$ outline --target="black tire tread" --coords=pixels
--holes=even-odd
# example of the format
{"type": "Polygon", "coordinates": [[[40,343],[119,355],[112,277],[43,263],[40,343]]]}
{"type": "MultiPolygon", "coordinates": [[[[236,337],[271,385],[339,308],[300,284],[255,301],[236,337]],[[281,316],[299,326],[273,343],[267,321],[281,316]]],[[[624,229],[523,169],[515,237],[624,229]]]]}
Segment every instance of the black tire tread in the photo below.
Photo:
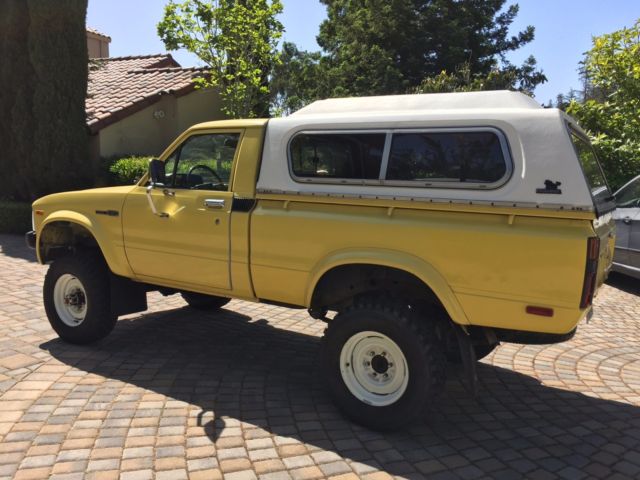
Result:
{"type": "Polygon", "coordinates": [[[112,331],[118,318],[111,313],[109,271],[104,259],[99,254],[90,252],[81,252],[76,254],[63,257],[53,262],[46,273],[43,290],[44,294],[44,306],[51,325],[61,338],[69,343],[80,344],[92,343],[105,337],[112,331]],[[53,291],[57,278],[64,273],[70,273],[80,277],[88,296],[88,306],[87,317],[83,323],[76,327],[70,327],[64,324],[58,317],[53,299],[53,291]]]}
{"type": "MultiPolygon", "coordinates": [[[[476,361],[478,361],[486,357],[492,353],[501,343],[496,343],[494,344],[486,344],[472,345],[475,353],[476,361]]],[[[460,352],[458,348],[456,348],[451,351],[447,352],[447,360],[454,365],[458,365],[462,363],[462,360],[460,356],[460,352]]]]}
{"type": "MultiPolygon", "coordinates": [[[[334,331],[340,328],[342,318],[354,312],[376,310],[392,317],[397,324],[411,333],[418,341],[421,351],[420,356],[425,359],[425,366],[429,369],[428,382],[420,384],[421,391],[417,397],[425,400],[423,404],[410,411],[404,411],[399,415],[379,415],[374,418],[366,418],[365,414],[345,411],[346,415],[356,422],[373,429],[383,431],[395,430],[409,423],[422,415],[428,404],[439,395],[443,389],[446,378],[446,358],[435,333],[436,321],[441,320],[434,318],[432,322],[422,317],[418,310],[409,307],[408,303],[394,298],[364,295],[356,298],[352,304],[337,315],[328,325],[321,340],[321,352],[324,359],[327,355],[328,343],[332,336],[334,331]]],[[[325,370],[325,380],[331,373],[325,370]]]]}
{"type": "Polygon", "coordinates": [[[499,345],[499,343],[492,344],[474,345],[474,349],[476,358],[476,360],[480,360],[486,357],[492,353],[499,345]]]}

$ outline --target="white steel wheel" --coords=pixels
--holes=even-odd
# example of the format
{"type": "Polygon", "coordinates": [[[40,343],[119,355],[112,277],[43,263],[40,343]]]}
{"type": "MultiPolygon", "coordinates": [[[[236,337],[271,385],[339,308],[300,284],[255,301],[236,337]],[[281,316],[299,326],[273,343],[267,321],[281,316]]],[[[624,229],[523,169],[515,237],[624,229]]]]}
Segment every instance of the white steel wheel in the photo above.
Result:
{"type": "Polygon", "coordinates": [[[61,321],[66,325],[72,327],[77,327],[84,321],[87,313],[87,297],[85,289],[81,281],[76,277],[70,274],[63,274],[57,280],[54,287],[53,296],[55,309],[61,321]]]}
{"type": "Polygon", "coordinates": [[[340,369],[343,381],[351,393],[362,402],[377,407],[381,407],[391,405],[400,399],[406,391],[409,379],[409,371],[405,356],[399,346],[389,337],[381,333],[373,331],[361,331],[350,337],[343,345],[340,355],[340,369]]]}

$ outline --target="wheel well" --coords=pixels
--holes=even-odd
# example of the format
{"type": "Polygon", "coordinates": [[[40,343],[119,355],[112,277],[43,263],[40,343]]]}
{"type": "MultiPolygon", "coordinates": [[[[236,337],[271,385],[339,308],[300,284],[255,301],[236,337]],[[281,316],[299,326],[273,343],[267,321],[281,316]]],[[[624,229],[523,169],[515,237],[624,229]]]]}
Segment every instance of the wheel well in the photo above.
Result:
{"type": "Polygon", "coordinates": [[[420,279],[411,273],[396,268],[371,264],[352,264],[335,267],[326,272],[317,283],[313,293],[310,308],[320,310],[338,310],[351,303],[354,297],[365,292],[382,292],[386,294],[410,299],[437,306],[445,310],[442,304],[431,288],[420,279]]]}
{"type": "Polygon", "coordinates": [[[89,253],[99,256],[108,273],[111,313],[116,316],[139,312],[147,309],[146,292],[150,290],[149,285],[132,281],[131,279],[116,275],[111,272],[104,256],[93,234],[85,227],[77,223],[65,221],[55,221],[46,225],[40,234],[39,247],[40,258],[43,263],[51,262],[62,257],[80,252],[89,253]]]}
{"type": "Polygon", "coordinates": [[[39,245],[39,252],[42,263],[47,263],[61,257],[75,252],[81,249],[95,249],[100,251],[99,245],[89,230],[83,226],[76,223],[65,221],[56,221],[50,223],[45,226],[40,234],[39,245]]]}

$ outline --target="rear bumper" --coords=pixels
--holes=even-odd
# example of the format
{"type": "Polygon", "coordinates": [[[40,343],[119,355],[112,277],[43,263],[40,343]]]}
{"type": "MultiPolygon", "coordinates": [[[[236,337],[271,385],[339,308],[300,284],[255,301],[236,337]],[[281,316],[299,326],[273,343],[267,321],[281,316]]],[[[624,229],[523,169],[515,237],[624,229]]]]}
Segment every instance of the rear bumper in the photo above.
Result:
{"type": "Polygon", "coordinates": [[[36,232],[34,231],[30,231],[25,234],[25,240],[26,244],[29,248],[34,249],[36,248],[36,232]]]}
{"type": "Polygon", "coordinates": [[[531,345],[540,345],[553,344],[565,342],[573,338],[577,330],[577,326],[569,332],[565,334],[557,334],[541,333],[502,329],[494,329],[497,339],[504,342],[531,345]]]}

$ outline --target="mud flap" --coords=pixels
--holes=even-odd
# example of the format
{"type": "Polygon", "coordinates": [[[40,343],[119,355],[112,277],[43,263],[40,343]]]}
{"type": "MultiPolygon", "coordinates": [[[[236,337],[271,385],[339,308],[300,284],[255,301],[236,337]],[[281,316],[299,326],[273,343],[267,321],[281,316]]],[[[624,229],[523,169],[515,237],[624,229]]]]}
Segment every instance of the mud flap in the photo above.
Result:
{"type": "Polygon", "coordinates": [[[146,296],[147,288],[145,285],[111,273],[110,276],[111,300],[111,310],[113,314],[117,316],[144,311],[148,309],[146,296]]]}
{"type": "Polygon", "coordinates": [[[471,338],[463,328],[455,328],[456,335],[460,353],[461,360],[465,371],[467,389],[474,398],[477,394],[477,383],[478,383],[476,366],[477,362],[475,351],[471,342],[471,338]]]}

